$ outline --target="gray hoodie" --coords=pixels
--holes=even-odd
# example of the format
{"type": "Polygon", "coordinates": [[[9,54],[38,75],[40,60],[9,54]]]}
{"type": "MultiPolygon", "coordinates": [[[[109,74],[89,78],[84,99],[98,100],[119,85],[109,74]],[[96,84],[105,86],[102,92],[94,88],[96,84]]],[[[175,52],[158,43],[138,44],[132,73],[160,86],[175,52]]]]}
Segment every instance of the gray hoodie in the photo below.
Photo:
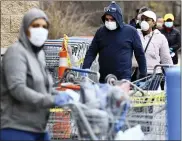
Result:
{"type": "Polygon", "coordinates": [[[32,21],[39,18],[44,18],[48,22],[47,17],[43,11],[34,8],[27,12],[24,17],[21,26],[19,40],[11,46],[9,47],[4,56],[2,62],[2,70],[1,93],[1,128],[11,128],[28,131],[36,132],[40,133],[45,131],[46,125],[49,115],[49,108],[54,107],[54,96],[52,96],[52,86],[53,82],[50,74],[46,70],[45,55],[42,49],[39,53],[34,53],[30,44],[29,40],[26,35],[25,32],[28,28],[32,21]]]}

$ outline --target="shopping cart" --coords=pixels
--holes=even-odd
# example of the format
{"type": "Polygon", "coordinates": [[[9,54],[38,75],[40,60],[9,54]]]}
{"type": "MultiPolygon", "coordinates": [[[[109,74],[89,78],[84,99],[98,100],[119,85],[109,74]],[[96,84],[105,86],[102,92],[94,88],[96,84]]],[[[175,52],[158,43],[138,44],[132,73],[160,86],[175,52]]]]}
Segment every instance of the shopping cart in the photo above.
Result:
{"type": "MultiPolygon", "coordinates": [[[[137,125],[140,124],[142,130],[145,135],[144,140],[163,140],[167,139],[166,109],[165,111],[166,100],[165,91],[153,90],[143,90],[139,87],[133,83],[132,83],[127,80],[121,80],[123,81],[118,81],[113,84],[115,85],[119,85],[123,83],[130,83],[131,87],[131,91],[127,94],[130,95],[130,99],[125,98],[127,99],[120,104],[118,109],[115,105],[116,101],[106,102],[111,104],[108,104],[105,109],[96,109],[103,113],[104,117],[97,117],[98,113],[95,115],[88,115],[88,112],[93,110],[85,104],[83,102],[79,103],[72,103],[65,105],[64,109],[71,109],[72,123],[75,128],[71,129],[70,138],[74,138],[75,134],[79,139],[90,139],[94,140],[105,139],[109,139],[113,140],[115,135],[118,130],[124,131],[137,125]],[[99,130],[99,128],[94,127],[94,125],[99,125],[99,121],[104,125],[101,121],[105,120],[109,122],[108,130],[99,130]],[[127,105],[129,101],[131,105],[127,105]],[[102,118],[105,117],[106,119],[102,118]],[[114,102],[114,106],[113,105],[114,102]]],[[[155,78],[157,67],[173,67],[169,65],[159,65],[154,68],[154,72],[148,81],[146,81],[146,87],[152,87],[148,84],[151,80],[151,78],[155,78]]],[[[103,128],[101,125],[100,129],[107,129],[103,128]]],[[[115,94],[114,98],[117,95],[115,94]]]]}
{"type": "MultiPolygon", "coordinates": [[[[95,97],[97,99],[94,99],[94,91],[97,87],[96,82],[94,85],[91,81],[87,81],[87,79],[84,80],[88,82],[83,82],[83,85],[81,85],[82,90],[80,91],[81,98],[80,102],[76,103],[70,103],[61,108],[63,108],[65,112],[66,111],[71,109],[71,113],[69,114],[71,117],[69,122],[64,120],[63,118],[63,114],[58,117],[57,118],[58,115],[53,114],[51,115],[52,119],[54,119],[54,122],[60,122],[59,126],[61,126],[61,124],[63,129],[63,124],[65,125],[64,131],[60,132],[55,132],[55,130],[51,129],[51,125],[49,124],[49,125],[48,128],[51,133],[53,139],[59,139],[68,138],[68,133],[69,135],[69,139],[75,139],[75,137],[78,137],[78,139],[90,139],[94,140],[103,139],[112,139],[114,135],[114,133],[121,129],[121,128],[124,124],[125,116],[126,118],[127,111],[129,108],[129,103],[125,100],[122,101],[119,106],[115,104],[121,99],[118,96],[119,93],[123,98],[123,99],[127,98],[120,90],[118,94],[118,90],[119,89],[113,89],[107,93],[105,91],[105,95],[101,98],[107,99],[107,104],[104,106],[100,106],[100,101],[95,97]],[[68,127],[68,125],[71,125],[68,130],[66,127],[66,122],[68,127]],[[88,100],[88,97],[92,99],[88,100]],[[60,120],[55,120],[55,119],[59,119],[60,120]],[[117,90],[117,94],[116,96],[116,92],[117,90]]],[[[56,113],[56,110],[54,110],[54,113],[56,113]]],[[[109,88],[113,86],[108,85],[110,86],[109,88]]],[[[51,120],[48,122],[50,123],[51,122],[51,120]]],[[[108,92],[108,88],[106,91],[108,92]]]]}
{"type": "MultiPolygon", "coordinates": [[[[88,139],[95,140],[108,139],[113,140],[116,134],[119,130],[121,130],[125,131],[125,130],[134,126],[138,124],[140,124],[142,127],[143,132],[147,135],[151,134],[152,135],[156,137],[157,131],[155,130],[151,130],[147,132],[145,130],[144,125],[149,126],[149,122],[152,122],[152,126],[166,127],[164,126],[166,125],[162,125],[163,119],[158,119],[159,124],[157,125],[154,124],[157,123],[157,120],[155,118],[155,123],[152,121],[155,116],[158,116],[157,112],[161,113],[160,112],[159,110],[149,115],[148,113],[144,113],[133,111],[133,109],[139,105],[135,104],[136,97],[132,98],[128,101],[127,95],[124,95],[121,90],[120,93],[116,92],[115,89],[112,94],[108,94],[108,88],[105,93],[107,96],[107,103],[104,108],[100,108],[96,106],[98,108],[95,108],[91,107],[95,104],[92,103],[92,106],[84,102],[83,101],[82,99],[80,103],[70,103],[66,105],[64,105],[63,109],[71,109],[71,114],[70,112],[71,119],[69,122],[72,126],[69,130],[65,128],[64,132],[54,132],[54,137],[58,136],[59,134],[59,137],[65,137],[69,133],[69,138],[74,139],[75,139],[76,136],[79,140],[88,139]],[[120,96],[124,97],[119,105],[119,107],[117,103],[119,99],[120,96]],[[118,97],[117,97],[119,93],[121,95],[118,97]],[[148,118],[153,117],[150,119],[148,118]],[[156,132],[151,132],[154,131],[156,132]]],[[[82,97],[86,97],[83,95],[85,94],[89,95],[88,89],[84,91],[88,93],[81,92],[82,97]]],[[[63,119],[58,121],[62,123],[62,124],[65,123],[64,119],[63,119]]],[[[89,89],[93,92],[94,86],[93,87],[89,89]]],[[[53,116],[52,114],[53,119],[55,118],[54,114],[53,116]]],[[[126,82],[123,79],[123,83],[126,82]]],[[[62,114],[59,118],[61,119],[62,114]]],[[[137,88],[137,86],[132,85],[137,88]]],[[[139,91],[135,93],[136,95],[139,91]]],[[[113,87],[114,89],[114,86],[110,86],[113,87]]],[[[165,133],[162,134],[165,135],[165,133]]],[[[98,100],[93,100],[96,101],[98,100]]]]}
{"type": "Polygon", "coordinates": [[[137,124],[140,124],[142,127],[142,131],[146,134],[145,139],[148,140],[165,140],[167,139],[167,135],[166,112],[166,104],[167,104],[165,91],[161,90],[160,89],[160,85],[165,79],[165,70],[170,67],[173,67],[173,65],[168,65],[165,64],[161,65],[156,65],[154,68],[153,74],[150,75],[142,79],[138,80],[132,83],[143,89],[144,94],[138,93],[133,94],[131,98],[133,105],[128,114],[126,119],[129,124],[127,124],[131,127],[132,127],[137,124]],[[160,70],[164,70],[163,72],[160,70]]]}

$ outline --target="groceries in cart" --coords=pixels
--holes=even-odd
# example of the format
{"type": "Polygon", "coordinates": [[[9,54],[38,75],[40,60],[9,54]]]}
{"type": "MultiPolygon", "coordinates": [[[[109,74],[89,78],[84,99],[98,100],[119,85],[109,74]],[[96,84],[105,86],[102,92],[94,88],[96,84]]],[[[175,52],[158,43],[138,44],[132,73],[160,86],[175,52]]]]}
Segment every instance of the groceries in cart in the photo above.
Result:
{"type": "MultiPolygon", "coordinates": [[[[81,109],[85,116],[87,118],[94,133],[95,133],[100,136],[99,137],[98,139],[106,139],[107,133],[108,131],[116,133],[121,129],[125,122],[126,115],[129,108],[129,103],[124,103],[128,100],[125,99],[128,99],[128,95],[124,93],[120,87],[118,86],[112,86],[108,84],[102,84],[92,83],[89,79],[85,79],[81,84],[80,101],[79,105],[81,105],[81,109]],[[116,123],[115,115],[117,115],[117,121],[116,123]]],[[[89,133],[86,133],[87,130],[85,128],[87,127],[81,127],[80,129],[82,133],[88,136],[89,133]]],[[[81,125],[79,126],[85,126],[80,124],[82,123],[77,123],[81,125]]]]}

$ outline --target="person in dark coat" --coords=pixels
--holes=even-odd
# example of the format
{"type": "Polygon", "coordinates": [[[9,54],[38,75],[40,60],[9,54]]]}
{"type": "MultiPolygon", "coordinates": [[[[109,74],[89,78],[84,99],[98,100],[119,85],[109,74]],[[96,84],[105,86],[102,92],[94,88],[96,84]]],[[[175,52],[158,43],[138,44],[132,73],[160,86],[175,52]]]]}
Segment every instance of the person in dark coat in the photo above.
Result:
{"type": "Polygon", "coordinates": [[[170,50],[171,51],[171,55],[173,62],[173,64],[178,64],[178,51],[181,47],[181,35],[179,30],[174,27],[174,18],[173,14],[169,13],[170,14],[166,14],[164,17],[164,27],[165,28],[161,29],[161,33],[164,34],[168,41],[170,50]]]}
{"type": "Polygon", "coordinates": [[[99,70],[100,74],[100,83],[105,83],[105,79],[108,74],[114,74],[117,78],[119,80],[124,79],[131,80],[132,62],[133,52],[134,52],[137,62],[139,66],[140,76],[140,78],[145,77],[147,72],[146,61],[141,41],[136,29],[128,24],[124,24],[123,21],[123,17],[121,9],[119,5],[118,5],[114,2],[113,2],[103,11],[105,11],[104,15],[101,17],[103,22],[105,25],[99,28],[96,33],[90,46],[86,54],[83,65],[82,69],[89,69],[91,66],[97,55],[98,54],[99,54],[99,58],[98,60],[100,68],[99,70]]]}
{"type": "Polygon", "coordinates": [[[134,18],[130,20],[129,24],[134,27],[136,28],[139,21],[137,18],[138,14],[138,13],[140,9],[136,9],[136,14],[134,18]]]}

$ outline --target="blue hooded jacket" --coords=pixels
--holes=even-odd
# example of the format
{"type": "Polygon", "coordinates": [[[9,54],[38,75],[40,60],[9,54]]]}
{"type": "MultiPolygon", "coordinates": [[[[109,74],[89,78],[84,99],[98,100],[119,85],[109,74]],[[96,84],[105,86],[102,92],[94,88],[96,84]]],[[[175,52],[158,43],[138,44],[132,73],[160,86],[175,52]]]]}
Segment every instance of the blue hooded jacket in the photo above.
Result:
{"type": "Polygon", "coordinates": [[[116,21],[118,26],[116,30],[109,30],[104,26],[100,27],[97,31],[87,52],[84,61],[83,65],[83,69],[85,69],[90,68],[97,55],[98,52],[99,54],[99,63],[100,71],[99,69],[100,75],[100,82],[104,84],[105,77],[109,74],[114,74],[117,78],[118,80],[125,79],[131,80],[132,66],[132,62],[133,50],[139,66],[140,75],[145,76],[147,72],[146,61],[141,41],[136,29],[133,27],[129,25],[123,23],[122,11],[121,10],[120,6],[115,3],[111,3],[108,8],[115,8],[116,10],[115,12],[111,11],[106,11],[102,17],[102,20],[105,24],[105,15],[111,15],[116,21]]]}

